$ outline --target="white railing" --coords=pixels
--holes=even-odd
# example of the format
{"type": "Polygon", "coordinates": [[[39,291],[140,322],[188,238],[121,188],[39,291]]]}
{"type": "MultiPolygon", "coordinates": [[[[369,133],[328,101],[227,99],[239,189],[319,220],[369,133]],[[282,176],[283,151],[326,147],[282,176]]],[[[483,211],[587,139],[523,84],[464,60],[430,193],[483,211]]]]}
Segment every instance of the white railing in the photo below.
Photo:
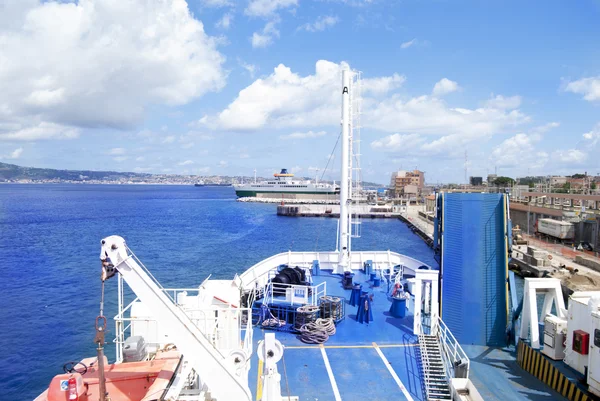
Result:
{"type": "MultiPolygon", "coordinates": [[[[212,305],[201,308],[195,308],[178,303],[179,296],[193,292],[199,293],[199,288],[171,288],[162,290],[173,300],[175,305],[183,310],[211,344],[222,354],[228,351],[242,347],[249,357],[252,353],[252,337],[253,333],[252,324],[251,308],[241,308],[234,305],[212,305]]],[[[117,362],[123,362],[123,346],[127,335],[139,335],[144,332],[146,343],[157,350],[169,343],[162,334],[157,320],[150,316],[151,312],[138,317],[128,317],[124,314],[132,309],[139,301],[137,297],[114,316],[116,335],[114,340],[117,350],[117,362]]],[[[254,297],[253,293],[248,301],[253,303],[254,297]]]]}
{"type": "Polygon", "coordinates": [[[318,304],[319,298],[326,295],[326,281],[314,286],[287,284],[268,282],[264,290],[265,303],[269,305],[280,303],[303,306],[308,304],[317,306],[318,304]]]}
{"type": "MultiPolygon", "coordinates": [[[[299,266],[305,268],[311,268],[314,260],[319,260],[321,270],[333,270],[338,263],[339,252],[291,252],[279,253],[256,264],[240,275],[241,285],[245,290],[249,290],[266,286],[269,279],[269,272],[276,270],[279,265],[286,264],[291,267],[299,266]]],[[[403,265],[405,272],[414,274],[424,263],[408,256],[399,254],[391,251],[361,251],[353,250],[351,256],[351,266],[352,270],[358,270],[363,268],[364,262],[371,260],[375,270],[390,268],[397,265],[403,265]]]]}
{"type": "Polygon", "coordinates": [[[469,378],[470,360],[460,345],[444,322],[438,317],[435,322],[432,322],[432,334],[436,336],[440,345],[443,354],[443,358],[446,368],[446,373],[448,379],[455,378],[457,373],[458,373],[461,378],[469,378]],[[455,368],[460,365],[464,367],[466,373],[462,374],[457,372],[455,368]]]}

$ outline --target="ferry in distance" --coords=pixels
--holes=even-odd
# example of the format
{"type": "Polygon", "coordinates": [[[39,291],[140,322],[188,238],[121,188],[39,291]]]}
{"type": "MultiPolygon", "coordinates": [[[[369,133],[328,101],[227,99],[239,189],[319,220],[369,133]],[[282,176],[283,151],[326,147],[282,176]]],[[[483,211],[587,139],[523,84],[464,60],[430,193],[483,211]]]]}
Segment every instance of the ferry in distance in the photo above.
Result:
{"type": "Polygon", "coordinates": [[[339,186],[333,184],[314,182],[307,180],[302,180],[294,179],[294,174],[289,173],[287,169],[282,169],[279,173],[275,173],[273,179],[258,182],[234,184],[234,188],[238,197],[275,197],[289,195],[324,195],[339,196],[339,186]]]}

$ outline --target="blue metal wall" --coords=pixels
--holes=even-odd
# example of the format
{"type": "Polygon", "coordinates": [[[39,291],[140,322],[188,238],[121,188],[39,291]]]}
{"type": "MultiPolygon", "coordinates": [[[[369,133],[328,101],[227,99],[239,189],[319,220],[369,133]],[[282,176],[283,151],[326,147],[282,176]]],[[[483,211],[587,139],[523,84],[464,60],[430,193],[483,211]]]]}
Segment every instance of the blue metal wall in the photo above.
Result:
{"type": "Polygon", "coordinates": [[[461,344],[471,344],[495,346],[505,346],[505,333],[507,321],[506,298],[507,252],[506,243],[505,194],[446,193],[442,195],[441,226],[441,317],[461,344]]]}

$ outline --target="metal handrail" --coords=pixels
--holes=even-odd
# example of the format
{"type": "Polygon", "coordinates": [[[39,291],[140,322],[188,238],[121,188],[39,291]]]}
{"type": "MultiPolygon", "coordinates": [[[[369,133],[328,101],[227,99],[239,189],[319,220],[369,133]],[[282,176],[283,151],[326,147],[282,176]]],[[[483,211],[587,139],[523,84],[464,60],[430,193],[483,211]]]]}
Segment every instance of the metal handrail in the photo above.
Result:
{"type": "MultiPolygon", "coordinates": [[[[293,290],[296,288],[306,288],[311,290],[308,300],[308,304],[317,306],[321,296],[326,296],[326,282],[323,282],[315,286],[305,285],[298,285],[288,284],[274,283],[270,282],[264,287],[265,299],[265,304],[269,305],[275,303],[279,302],[283,303],[287,303],[287,300],[282,300],[275,298],[274,289],[281,291],[286,291],[288,288],[293,290]]],[[[294,303],[292,299],[292,306],[294,303]]]]}
{"type": "MultiPolygon", "coordinates": [[[[237,313],[239,317],[238,322],[238,329],[241,337],[242,330],[246,331],[241,345],[248,356],[252,355],[252,340],[253,332],[252,327],[251,308],[242,308],[232,305],[225,307],[209,306],[205,308],[184,309],[186,314],[195,313],[200,313],[204,317],[190,317],[193,322],[200,330],[207,340],[214,346],[217,351],[221,352],[216,345],[218,335],[215,331],[218,326],[218,322],[212,317],[216,311],[229,312],[237,313]],[[244,313],[248,316],[245,327],[242,327],[242,321],[241,317],[244,313]],[[200,320],[204,321],[204,327],[199,326],[200,320]]],[[[114,341],[117,347],[117,359],[122,359],[122,351],[120,354],[118,349],[124,345],[126,330],[131,330],[133,322],[155,322],[155,319],[128,317],[124,315],[126,311],[130,310],[135,303],[139,301],[138,296],[113,317],[117,331],[114,341]],[[130,323],[125,325],[126,321],[130,323]]],[[[177,294],[183,292],[199,292],[200,288],[161,288],[177,306],[181,308],[177,303],[177,294]]]]}
{"type": "Polygon", "coordinates": [[[469,377],[470,361],[467,355],[453,335],[442,319],[438,317],[432,324],[432,330],[439,342],[446,357],[445,361],[447,369],[446,375],[450,375],[450,370],[452,373],[452,377],[454,377],[455,367],[455,363],[459,362],[462,364],[466,364],[466,373],[465,378],[469,377]]]}

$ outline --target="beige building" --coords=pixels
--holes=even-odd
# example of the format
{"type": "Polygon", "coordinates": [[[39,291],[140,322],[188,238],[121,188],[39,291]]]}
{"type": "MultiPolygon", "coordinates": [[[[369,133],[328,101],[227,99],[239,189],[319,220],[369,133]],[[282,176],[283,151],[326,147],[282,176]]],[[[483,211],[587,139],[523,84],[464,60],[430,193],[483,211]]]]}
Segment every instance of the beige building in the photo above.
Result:
{"type": "Polygon", "coordinates": [[[401,170],[396,172],[392,173],[390,184],[390,188],[393,193],[393,197],[400,197],[405,191],[405,189],[410,189],[411,194],[415,193],[415,187],[418,194],[424,186],[425,181],[424,178],[424,172],[418,170],[408,171],[401,170]],[[407,188],[405,187],[410,186],[407,188]]]}

